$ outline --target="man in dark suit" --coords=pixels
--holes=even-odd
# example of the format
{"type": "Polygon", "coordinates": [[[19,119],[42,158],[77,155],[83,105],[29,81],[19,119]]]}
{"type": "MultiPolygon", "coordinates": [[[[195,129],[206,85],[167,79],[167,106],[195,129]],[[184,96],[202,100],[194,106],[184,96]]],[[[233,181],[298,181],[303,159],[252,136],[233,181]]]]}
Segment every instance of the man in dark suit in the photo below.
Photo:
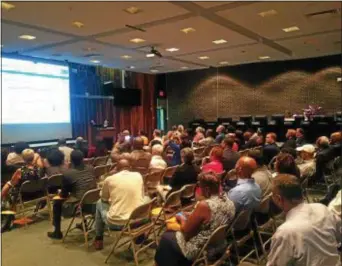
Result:
{"type": "Polygon", "coordinates": [[[304,131],[302,128],[297,128],[296,131],[296,146],[299,147],[304,145],[308,142],[305,140],[304,131]]]}
{"type": "Polygon", "coordinates": [[[277,137],[275,133],[268,133],[266,136],[266,143],[263,149],[263,155],[265,164],[268,165],[273,158],[279,154],[280,150],[276,143],[276,141],[277,137]]]}
{"type": "Polygon", "coordinates": [[[223,167],[225,171],[229,171],[235,168],[236,163],[240,157],[239,153],[234,151],[233,152],[234,138],[230,137],[226,137],[221,144],[224,150],[223,153],[223,167]]]}

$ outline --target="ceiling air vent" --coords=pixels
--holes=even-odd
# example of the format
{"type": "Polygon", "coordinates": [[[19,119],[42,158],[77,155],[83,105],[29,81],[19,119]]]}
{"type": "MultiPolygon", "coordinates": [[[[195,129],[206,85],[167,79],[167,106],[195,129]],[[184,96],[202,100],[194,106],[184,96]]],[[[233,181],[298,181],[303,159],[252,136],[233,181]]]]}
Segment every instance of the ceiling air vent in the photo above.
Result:
{"type": "Polygon", "coordinates": [[[336,8],[338,9],[332,9],[320,11],[311,13],[305,14],[306,17],[310,19],[317,18],[331,18],[333,16],[340,16],[341,10],[341,8],[336,8]]]}

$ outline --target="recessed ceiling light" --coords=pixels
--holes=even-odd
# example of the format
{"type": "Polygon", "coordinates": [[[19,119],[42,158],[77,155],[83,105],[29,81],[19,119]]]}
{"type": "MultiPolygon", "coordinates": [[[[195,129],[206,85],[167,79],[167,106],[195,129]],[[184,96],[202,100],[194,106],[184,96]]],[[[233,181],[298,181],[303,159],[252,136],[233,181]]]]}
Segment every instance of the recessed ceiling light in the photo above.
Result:
{"type": "Polygon", "coordinates": [[[2,8],[8,11],[9,10],[16,8],[15,7],[15,5],[5,2],[1,2],[1,8],[2,8]]]}
{"type": "Polygon", "coordinates": [[[182,66],[181,69],[188,69],[188,67],[186,66],[182,66]]]}
{"type": "Polygon", "coordinates": [[[179,48],[170,48],[166,49],[166,51],[172,52],[179,51],[179,48]]]}
{"type": "Polygon", "coordinates": [[[136,43],[140,43],[145,42],[145,40],[140,38],[133,38],[135,39],[131,39],[130,42],[136,43]]]}
{"type": "Polygon", "coordinates": [[[121,58],[124,59],[128,59],[132,58],[132,56],[126,55],[122,55],[121,58]]]}
{"type": "Polygon", "coordinates": [[[259,59],[261,60],[270,59],[270,56],[260,56],[259,59]]]}
{"type": "Polygon", "coordinates": [[[80,28],[84,27],[84,23],[83,23],[79,21],[75,21],[71,23],[73,24],[72,25],[78,28],[80,28]]]}
{"type": "Polygon", "coordinates": [[[154,57],[156,55],[152,53],[148,53],[150,54],[146,54],[146,57],[151,58],[149,57],[154,57]]]}
{"type": "Polygon", "coordinates": [[[272,16],[278,14],[276,10],[270,9],[272,10],[269,10],[258,13],[259,16],[263,17],[267,17],[272,16]]]}
{"type": "Polygon", "coordinates": [[[156,69],[151,69],[150,72],[155,73],[160,72],[156,69]]]}
{"type": "Polygon", "coordinates": [[[36,39],[36,36],[30,35],[20,35],[18,38],[26,40],[32,40],[36,39]]]}
{"type": "Polygon", "coordinates": [[[133,6],[129,7],[123,10],[124,11],[130,14],[136,14],[142,11],[142,10],[137,7],[133,6]]]}
{"type": "Polygon", "coordinates": [[[90,62],[96,64],[100,63],[100,61],[98,60],[90,60],[90,62]]]}
{"type": "Polygon", "coordinates": [[[210,58],[207,56],[201,56],[197,58],[201,59],[199,60],[205,60],[210,58]]]}
{"type": "Polygon", "coordinates": [[[127,68],[132,69],[136,68],[134,67],[136,66],[130,66],[127,68]]]}
{"type": "Polygon", "coordinates": [[[223,39],[217,39],[219,40],[214,40],[213,43],[216,44],[220,44],[227,43],[227,41],[223,39]]]}
{"type": "Polygon", "coordinates": [[[96,49],[92,47],[85,47],[87,48],[83,48],[83,50],[89,52],[97,50],[96,49]]]}
{"type": "Polygon", "coordinates": [[[182,32],[187,34],[193,32],[197,31],[193,28],[191,27],[187,27],[189,28],[185,28],[181,29],[182,32]]]}
{"type": "Polygon", "coordinates": [[[282,30],[287,33],[290,32],[299,31],[300,30],[299,27],[295,26],[291,26],[293,27],[283,28],[282,30]]]}
{"type": "Polygon", "coordinates": [[[222,61],[218,63],[221,65],[225,65],[230,63],[227,61],[222,61]]]}

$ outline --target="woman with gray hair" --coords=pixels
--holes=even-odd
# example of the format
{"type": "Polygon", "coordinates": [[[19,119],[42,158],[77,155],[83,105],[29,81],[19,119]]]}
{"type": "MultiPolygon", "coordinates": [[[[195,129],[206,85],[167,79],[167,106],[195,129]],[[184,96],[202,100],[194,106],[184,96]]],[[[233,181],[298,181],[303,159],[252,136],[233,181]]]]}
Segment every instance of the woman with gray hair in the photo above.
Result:
{"type": "Polygon", "coordinates": [[[200,127],[197,127],[195,131],[196,133],[196,135],[194,137],[193,142],[197,143],[201,140],[204,139],[204,135],[205,131],[204,128],[200,127]]]}

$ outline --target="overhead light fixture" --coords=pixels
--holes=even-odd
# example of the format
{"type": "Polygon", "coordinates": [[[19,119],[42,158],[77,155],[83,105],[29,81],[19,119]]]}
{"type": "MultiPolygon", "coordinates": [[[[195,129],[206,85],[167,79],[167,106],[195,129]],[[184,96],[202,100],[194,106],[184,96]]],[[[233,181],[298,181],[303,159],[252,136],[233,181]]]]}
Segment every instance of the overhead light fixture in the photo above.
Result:
{"type": "Polygon", "coordinates": [[[182,66],[181,69],[188,69],[188,67],[186,66],[182,66]]]}
{"type": "Polygon", "coordinates": [[[90,60],[90,62],[96,64],[100,63],[100,61],[98,60],[90,60]]]}
{"type": "Polygon", "coordinates": [[[156,69],[151,69],[150,72],[155,73],[160,72],[156,69]]]}
{"type": "Polygon", "coordinates": [[[172,52],[179,51],[179,48],[170,48],[166,49],[166,51],[172,52]]]}
{"type": "Polygon", "coordinates": [[[222,44],[227,43],[227,41],[223,39],[217,39],[219,40],[214,40],[213,43],[216,44],[222,44]]]}
{"type": "Polygon", "coordinates": [[[96,49],[92,47],[85,47],[87,48],[83,48],[83,50],[89,52],[97,50],[96,49]]]}
{"type": "Polygon", "coordinates": [[[227,61],[222,61],[218,63],[221,65],[225,65],[230,63],[227,61]]]}
{"type": "Polygon", "coordinates": [[[199,60],[205,60],[210,58],[207,56],[201,56],[197,58],[201,59],[199,60]]]}
{"type": "Polygon", "coordinates": [[[259,59],[262,60],[270,59],[270,56],[260,56],[259,59]]]}
{"type": "Polygon", "coordinates": [[[146,57],[150,58],[155,56],[155,54],[151,53],[147,54],[146,53],[146,57]]]}
{"type": "Polygon", "coordinates": [[[26,40],[32,40],[36,39],[36,36],[30,35],[20,35],[18,38],[26,40]]]}
{"type": "Polygon", "coordinates": [[[290,32],[299,31],[300,30],[299,27],[295,26],[291,26],[293,27],[283,28],[282,30],[287,33],[290,32]]]}
{"type": "Polygon", "coordinates": [[[131,14],[133,14],[131,15],[136,14],[142,11],[142,10],[137,7],[133,6],[132,6],[130,7],[129,7],[123,10],[124,11],[127,13],[131,14]]]}
{"type": "Polygon", "coordinates": [[[145,42],[145,40],[140,38],[133,38],[135,39],[131,39],[130,42],[136,43],[140,43],[145,42]]]}
{"type": "Polygon", "coordinates": [[[271,9],[272,10],[269,10],[258,13],[259,16],[264,17],[274,16],[275,15],[279,13],[275,10],[271,9]]]}
{"type": "Polygon", "coordinates": [[[130,66],[127,68],[132,69],[136,68],[134,67],[136,66],[130,66]]]}
{"type": "Polygon", "coordinates": [[[7,10],[8,11],[15,8],[15,5],[5,2],[1,2],[1,8],[7,10]]]}
{"type": "Polygon", "coordinates": [[[187,27],[189,28],[185,28],[181,29],[182,32],[186,34],[197,31],[193,28],[191,27],[187,27]]]}
{"type": "Polygon", "coordinates": [[[83,23],[79,21],[75,21],[71,23],[73,24],[72,25],[78,28],[80,28],[84,27],[84,23],[83,23]]]}
{"type": "Polygon", "coordinates": [[[132,56],[126,55],[122,55],[121,58],[124,59],[128,59],[132,58],[132,56]]]}

